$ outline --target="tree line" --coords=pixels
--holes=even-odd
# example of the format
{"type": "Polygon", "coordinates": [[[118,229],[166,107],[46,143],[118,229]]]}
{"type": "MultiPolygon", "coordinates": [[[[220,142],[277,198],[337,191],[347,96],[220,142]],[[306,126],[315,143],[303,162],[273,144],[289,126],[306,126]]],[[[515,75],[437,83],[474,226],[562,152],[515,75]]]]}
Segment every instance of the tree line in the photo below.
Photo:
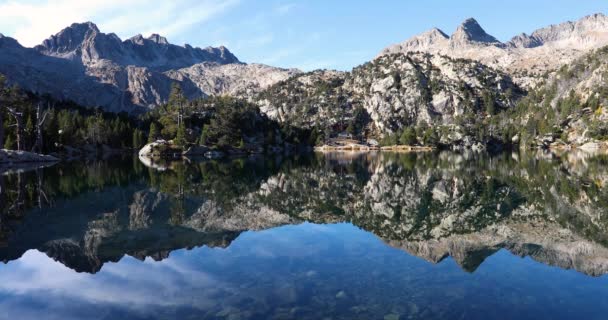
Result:
{"type": "Polygon", "coordinates": [[[124,138],[142,134],[135,121],[125,113],[116,114],[104,112],[98,108],[91,109],[80,106],[72,102],[59,101],[45,95],[41,96],[26,92],[18,87],[8,85],[6,79],[0,75],[0,146],[6,149],[49,153],[61,150],[65,146],[78,147],[88,145],[105,145],[115,148],[130,148],[136,146],[132,140],[124,138]]]}
{"type": "Polygon", "coordinates": [[[125,113],[115,113],[105,112],[99,108],[86,108],[73,102],[56,100],[47,95],[39,96],[25,91],[16,86],[9,85],[4,77],[0,75],[0,147],[7,149],[39,152],[44,153],[61,152],[65,147],[106,146],[118,149],[138,149],[147,143],[161,139],[172,141],[174,145],[183,148],[193,145],[205,145],[222,149],[255,147],[262,148],[272,145],[283,146],[284,144],[299,145],[308,143],[311,134],[310,130],[302,130],[270,119],[260,111],[256,104],[230,97],[209,97],[188,101],[177,83],[173,85],[168,102],[145,114],[136,116],[125,113]]]}

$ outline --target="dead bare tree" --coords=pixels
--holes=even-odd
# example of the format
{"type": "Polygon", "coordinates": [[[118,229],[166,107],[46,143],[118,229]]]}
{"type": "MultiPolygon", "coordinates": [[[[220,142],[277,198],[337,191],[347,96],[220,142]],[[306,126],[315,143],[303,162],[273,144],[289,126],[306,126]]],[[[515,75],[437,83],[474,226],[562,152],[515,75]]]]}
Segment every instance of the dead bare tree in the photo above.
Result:
{"type": "Polygon", "coordinates": [[[49,112],[48,110],[50,109],[50,104],[45,112],[41,115],[41,108],[40,103],[38,103],[36,113],[36,140],[32,148],[32,152],[36,152],[41,153],[43,148],[43,142],[42,127],[44,123],[49,112]]]}
{"type": "Polygon", "coordinates": [[[45,193],[43,189],[43,170],[42,168],[38,168],[36,169],[37,183],[38,203],[38,207],[41,208],[43,207],[43,200],[44,198],[44,203],[49,203],[49,200],[45,193]]]}
{"type": "Polygon", "coordinates": [[[4,117],[3,106],[5,101],[5,97],[7,93],[6,90],[6,86],[5,88],[6,81],[5,77],[0,74],[0,148],[3,148],[4,144],[4,117]]]}
{"type": "Polygon", "coordinates": [[[0,103],[0,149],[3,148],[4,144],[4,113],[2,109],[2,105],[0,103]]]}
{"type": "Polygon", "coordinates": [[[23,122],[23,114],[22,112],[18,112],[17,110],[13,108],[7,107],[7,109],[10,115],[13,116],[16,122],[15,127],[16,125],[16,134],[17,146],[17,150],[21,151],[25,149],[24,142],[23,131],[24,127],[23,122]]]}

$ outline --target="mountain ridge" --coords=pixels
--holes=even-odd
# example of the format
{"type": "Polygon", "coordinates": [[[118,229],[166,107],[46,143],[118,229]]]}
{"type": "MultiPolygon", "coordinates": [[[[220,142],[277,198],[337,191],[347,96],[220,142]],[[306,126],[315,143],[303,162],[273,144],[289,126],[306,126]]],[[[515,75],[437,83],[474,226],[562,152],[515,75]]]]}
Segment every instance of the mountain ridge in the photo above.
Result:
{"type": "Polygon", "coordinates": [[[104,34],[92,21],[82,23],[75,23],[67,27],[43,41],[40,45],[33,48],[42,54],[71,59],[79,59],[84,63],[95,63],[96,60],[103,59],[111,60],[120,65],[126,66],[130,65],[151,68],[162,71],[187,67],[204,62],[215,62],[221,64],[240,63],[237,57],[226,48],[222,46],[216,48],[212,47],[201,48],[188,45],[180,46],[172,44],[164,37],[156,33],[146,38],[139,34],[125,40],[120,39],[115,33],[104,34]]]}
{"type": "Polygon", "coordinates": [[[441,33],[446,34],[437,28],[412,37],[402,42],[388,46],[379,53],[376,58],[387,54],[418,51],[439,54],[444,54],[456,58],[463,58],[476,60],[492,67],[500,68],[513,73],[524,71],[529,71],[539,74],[556,69],[560,66],[579,57],[584,53],[608,44],[608,16],[602,13],[597,13],[583,17],[576,21],[568,21],[535,30],[529,35],[523,32],[504,43],[485,32],[475,19],[470,18],[465,20],[450,37],[442,38],[435,36],[437,30],[441,33]]]}
{"type": "Polygon", "coordinates": [[[218,94],[230,94],[238,96],[248,92],[256,92],[277,81],[284,79],[300,71],[243,63],[224,46],[200,48],[188,45],[180,46],[171,44],[164,36],[154,34],[146,38],[139,34],[123,41],[114,33],[105,34],[92,22],[71,24],[33,48],[26,48],[10,37],[0,37],[0,74],[4,74],[10,82],[34,93],[49,94],[59,100],[71,100],[84,106],[100,107],[113,112],[141,113],[167,102],[172,84],[179,83],[183,88],[187,98],[191,99],[218,94]],[[222,75],[224,65],[232,65],[229,75],[222,75]],[[240,81],[235,81],[235,74],[243,75],[240,81]]]}

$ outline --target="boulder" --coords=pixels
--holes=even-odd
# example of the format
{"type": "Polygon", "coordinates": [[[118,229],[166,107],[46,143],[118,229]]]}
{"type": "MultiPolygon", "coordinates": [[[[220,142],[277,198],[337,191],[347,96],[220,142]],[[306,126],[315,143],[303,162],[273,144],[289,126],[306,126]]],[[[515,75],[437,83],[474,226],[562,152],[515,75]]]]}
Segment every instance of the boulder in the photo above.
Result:
{"type": "Polygon", "coordinates": [[[518,135],[516,135],[512,137],[511,142],[514,144],[518,144],[520,141],[520,136],[518,135]]]}
{"type": "Polygon", "coordinates": [[[149,157],[172,158],[179,158],[182,154],[182,150],[179,148],[177,148],[168,141],[164,140],[159,140],[146,144],[138,153],[139,157],[149,157]]]}
{"type": "Polygon", "coordinates": [[[596,151],[600,149],[601,147],[601,145],[599,143],[595,142],[589,142],[579,146],[579,150],[580,149],[584,151],[596,151]]]}

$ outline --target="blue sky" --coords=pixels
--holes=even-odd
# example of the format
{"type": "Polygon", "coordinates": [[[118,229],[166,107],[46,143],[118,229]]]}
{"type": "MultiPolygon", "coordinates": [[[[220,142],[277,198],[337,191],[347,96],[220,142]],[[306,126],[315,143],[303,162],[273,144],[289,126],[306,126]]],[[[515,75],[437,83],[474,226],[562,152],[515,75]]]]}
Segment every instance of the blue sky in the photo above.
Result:
{"type": "Polygon", "coordinates": [[[24,45],[33,46],[73,22],[94,21],[105,33],[114,32],[124,39],[139,33],[146,36],[152,33],[160,33],[176,44],[188,43],[196,46],[225,45],[244,62],[258,62],[284,67],[294,67],[306,70],[329,68],[347,70],[372,58],[383,48],[434,27],[439,27],[450,35],[465,18],[475,17],[487,32],[504,41],[521,32],[529,33],[537,28],[599,12],[608,14],[608,0],[521,0],[501,1],[475,0],[450,1],[446,0],[408,1],[386,0],[367,1],[291,0],[178,0],[168,1],[130,0],[19,0],[0,0],[0,33],[17,38],[24,45]]]}

